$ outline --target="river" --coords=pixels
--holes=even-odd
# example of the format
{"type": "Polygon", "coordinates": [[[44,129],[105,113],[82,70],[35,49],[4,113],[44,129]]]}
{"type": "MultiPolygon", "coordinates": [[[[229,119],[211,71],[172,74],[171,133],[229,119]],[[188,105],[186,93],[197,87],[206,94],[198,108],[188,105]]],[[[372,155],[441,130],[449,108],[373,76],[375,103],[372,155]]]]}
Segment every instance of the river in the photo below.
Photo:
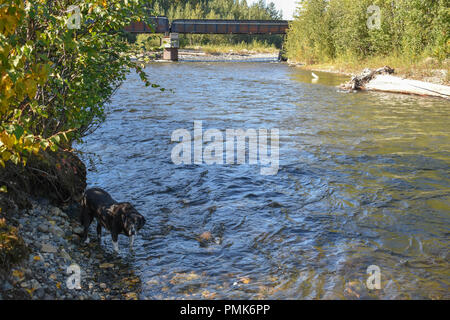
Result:
{"type": "MultiPolygon", "coordinates": [[[[219,299],[378,299],[449,299],[450,174],[450,103],[446,100],[380,93],[342,93],[335,86],[349,79],[338,75],[317,72],[320,79],[313,84],[310,72],[271,62],[181,62],[149,64],[146,70],[152,80],[168,90],[163,92],[143,85],[136,74],[131,74],[114,96],[107,110],[107,120],[79,146],[89,161],[88,185],[105,188],[117,200],[131,202],[148,219],[135,244],[135,253],[128,254],[126,237],[120,236],[121,255],[135,267],[143,282],[140,299],[219,299]],[[276,175],[262,175],[258,165],[174,165],[170,155],[176,143],[171,142],[171,134],[178,129],[193,131],[194,120],[202,121],[203,129],[279,129],[279,169],[276,175]],[[372,265],[378,266],[382,289],[367,290],[367,268],[372,265]],[[200,240],[201,234],[212,239],[208,242],[200,240]]],[[[106,250],[113,250],[108,236],[106,250]]]]}

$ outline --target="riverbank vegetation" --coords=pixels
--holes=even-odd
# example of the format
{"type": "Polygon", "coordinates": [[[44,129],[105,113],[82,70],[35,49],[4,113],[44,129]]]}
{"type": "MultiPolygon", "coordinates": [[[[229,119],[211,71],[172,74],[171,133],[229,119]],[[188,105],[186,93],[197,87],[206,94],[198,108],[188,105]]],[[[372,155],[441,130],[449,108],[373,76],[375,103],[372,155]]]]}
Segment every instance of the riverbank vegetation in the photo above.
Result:
{"type": "Polygon", "coordinates": [[[267,53],[278,54],[279,50],[274,44],[270,44],[264,41],[253,40],[255,41],[249,42],[242,41],[241,43],[217,45],[212,44],[202,45],[188,45],[184,47],[186,49],[201,50],[206,53],[212,55],[232,52],[237,54],[260,53],[267,53]]]}
{"type": "Polygon", "coordinates": [[[440,71],[444,82],[449,83],[449,68],[450,42],[449,38],[450,22],[450,9],[446,0],[363,0],[359,1],[341,0],[300,0],[296,16],[289,29],[286,41],[287,56],[290,60],[325,69],[330,69],[334,67],[337,71],[353,72],[360,71],[362,67],[379,67],[383,65],[388,65],[395,68],[397,72],[411,77],[420,78],[431,77],[440,71]],[[377,12],[370,9],[373,4],[379,7],[380,27],[369,28],[368,25],[376,26],[377,12]]]}
{"type": "MultiPolygon", "coordinates": [[[[105,105],[131,69],[136,70],[147,85],[158,86],[150,83],[141,67],[131,60],[131,45],[124,39],[123,27],[148,15],[150,9],[136,0],[129,0],[125,7],[122,1],[109,1],[87,0],[79,3],[76,10],[67,12],[73,1],[3,0],[0,7],[0,212],[2,216],[10,209],[17,207],[28,207],[27,194],[42,195],[59,202],[68,202],[80,197],[86,185],[85,166],[71,151],[72,142],[79,139],[96,127],[104,118],[105,105]]],[[[0,252],[9,246],[4,240],[10,238],[1,236],[0,241],[0,252]]]]}
{"type": "MultiPolygon", "coordinates": [[[[282,16],[281,12],[276,9],[274,3],[260,0],[250,5],[246,0],[181,0],[177,1],[159,0],[154,0],[152,6],[155,13],[160,16],[167,16],[170,20],[179,19],[222,19],[245,20],[280,20],[282,16]]],[[[280,48],[284,39],[279,35],[186,35],[180,35],[180,44],[181,48],[196,48],[201,47],[213,52],[227,52],[231,50],[237,51],[242,50],[248,50],[260,52],[272,51],[273,47],[280,48]]],[[[157,43],[153,42],[152,46],[157,43]]]]}

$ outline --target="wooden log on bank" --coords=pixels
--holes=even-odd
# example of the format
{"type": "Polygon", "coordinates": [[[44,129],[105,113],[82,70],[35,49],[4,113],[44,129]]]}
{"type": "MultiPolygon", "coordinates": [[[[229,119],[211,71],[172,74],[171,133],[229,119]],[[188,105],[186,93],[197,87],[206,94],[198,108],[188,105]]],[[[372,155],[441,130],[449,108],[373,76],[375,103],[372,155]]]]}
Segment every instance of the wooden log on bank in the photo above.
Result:
{"type": "Polygon", "coordinates": [[[444,98],[450,100],[450,87],[448,86],[435,84],[416,80],[404,79],[399,77],[393,76],[394,70],[388,66],[375,70],[365,69],[361,75],[355,76],[348,83],[341,85],[341,88],[345,90],[365,90],[389,92],[394,93],[411,94],[423,96],[431,96],[444,98]]]}

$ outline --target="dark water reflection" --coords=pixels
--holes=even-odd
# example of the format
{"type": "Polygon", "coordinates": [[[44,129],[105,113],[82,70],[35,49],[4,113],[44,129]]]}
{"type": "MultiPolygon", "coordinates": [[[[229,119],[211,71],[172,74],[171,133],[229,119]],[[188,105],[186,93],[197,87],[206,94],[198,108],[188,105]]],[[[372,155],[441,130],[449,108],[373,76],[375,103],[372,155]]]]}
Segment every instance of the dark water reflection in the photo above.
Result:
{"type": "MultiPolygon", "coordinates": [[[[99,155],[102,160],[95,160],[95,171],[89,172],[89,184],[103,186],[118,200],[132,200],[149,221],[137,242],[135,256],[123,256],[133,261],[144,282],[143,298],[283,298],[287,299],[342,298],[449,298],[450,172],[450,103],[443,100],[374,93],[345,94],[333,87],[347,79],[335,75],[319,73],[319,82],[311,83],[311,73],[275,63],[179,63],[175,64],[152,64],[147,68],[153,80],[175,93],[161,92],[142,86],[136,75],[131,75],[113,98],[107,121],[79,148],[99,155]],[[261,176],[259,167],[247,165],[219,166],[197,165],[175,166],[169,157],[174,144],[170,142],[172,131],[181,128],[193,130],[193,120],[203,120],[203,129],[252,128],[278,128],[280,132],[280,170],[276,176],[261,176]],[[366,269],[371,264],[381,268],[382,290],[366,290],[366,269]],[[213,241],[205,245],[197,240],[204,231],[212,233],[213,241]]],[[[128,243],[124,238],[119,241],[123,249],[128,243]]]]}

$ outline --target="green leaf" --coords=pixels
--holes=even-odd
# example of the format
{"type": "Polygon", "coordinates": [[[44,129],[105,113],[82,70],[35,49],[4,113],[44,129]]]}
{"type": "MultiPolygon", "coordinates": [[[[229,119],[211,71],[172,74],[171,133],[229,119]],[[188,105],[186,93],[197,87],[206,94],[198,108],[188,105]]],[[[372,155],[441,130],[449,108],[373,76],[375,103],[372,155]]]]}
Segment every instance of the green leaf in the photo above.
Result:
{"type": "Polygon", "coordinates": [[[18,141],[22,136],[24,133],[24,128],[22,126],[18,125],[15,126],[14,134],[16,137],[18,141]]]}

